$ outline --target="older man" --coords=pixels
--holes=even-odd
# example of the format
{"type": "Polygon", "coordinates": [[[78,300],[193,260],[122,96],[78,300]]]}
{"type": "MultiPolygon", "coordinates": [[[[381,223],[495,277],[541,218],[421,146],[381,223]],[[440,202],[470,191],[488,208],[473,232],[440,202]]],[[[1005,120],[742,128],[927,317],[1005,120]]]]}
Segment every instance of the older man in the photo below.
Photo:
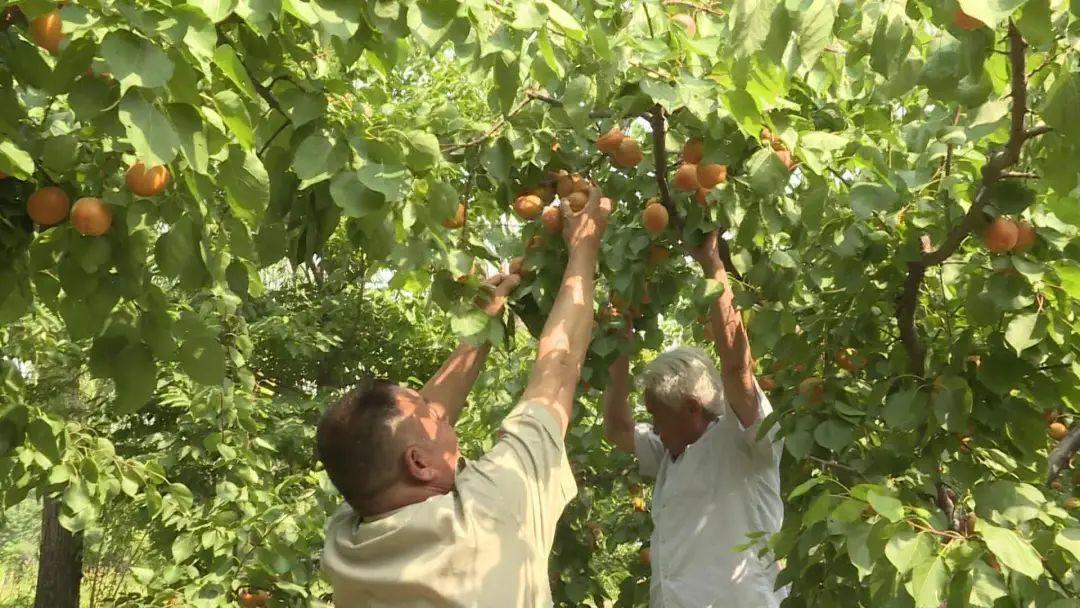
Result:
{"type": "MultiPolygon", "coordinates": [[[[328,522],[322,563],[333,585],[335,605],[340,608],[439,607],[535,607],[552,605],[547,566],[557,520],[576,490],[565,451],[564,436],[572,415],[575,391],[592,329],[594,278],[600,241],[612,204],[593,188],[586,206],[576,214],[564,209],[564,237],[569,247],[569,259],[559,292],[539,340],[538,356],[520,402],[504,420],[496,447],[474,462],[461,463],[454,425],[488,350],[463,343],[420,392],[389,382],[372,382],[351,392],[326,411],[317,431],[317,455],[346,502],[328,522]]],[[[496,314],[515,279],[499,284],[487,312],[496,314]]]]}
{"type": "Polygon", "coordinates": [[[782,449],[772,430],[759,439],[761,421],[772,411],[768,400],[757,385],[747,335],[733,303],[731,288],[718,252],[718,235],[713,231],[693,253],[708,278],[721,282],[725,290],[712,305],[710,322],[721,364],[719,372],[710,358],[700,349],[679,348],[661,355],[647,366],[641,376],[645,406],[652,417],[652,426],[634,423],[629,402],[629,358],[624,354],[612,364],[604,402],[605,436],[618,448],[637,455],[641,474],[656,478],[652,507],[654,530],[651,541],[650,607],[657,608],[777,608],[786,593],[774,591],[777,569],[775,563],[758,557],[754,550],[735,551],[754,532],[774,533],[780,530],[783,514],[778,466],[782,449]]]}

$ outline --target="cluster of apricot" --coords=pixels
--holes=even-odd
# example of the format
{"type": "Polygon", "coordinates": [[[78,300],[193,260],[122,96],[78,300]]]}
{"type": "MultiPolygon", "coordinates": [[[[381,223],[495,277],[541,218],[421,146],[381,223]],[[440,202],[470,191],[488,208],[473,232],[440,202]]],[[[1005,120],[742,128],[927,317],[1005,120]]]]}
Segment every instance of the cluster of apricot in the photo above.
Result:
{"type": "Polygon", "coordinates": [[[613,163],[617,166],[628,168],[638,165],[642,161],[643,156],[639,142],[635,139],[626,135],[617,127],[612,127],[609,131],[599,137],[596,144],[599,151],[612,157],[613,163]]]}
{"type": "MultiPolygon", "coordinates": [[[[27,213],[34,222],[42,226],[52,226],[60,223],[69,218],[75,230],[85,236],[100,236],[108,232],[112,223],[112,213],[108,204],[98,197],[84,197],[77,199],[73,205],[64,189],[54,186],[47,186],[37,190],[27,198],[27,213]]],[[[158,166],[148,169],[139,161],[128,170],[125,180],[127,187],[134,194],[145,197],[155,196],[166,188],[170,180],[170,174],[166,166],[158,166]]]]}
{"type": "Polygon", "coordinates": [[[1015,252],[1022,252],[1031,248],[1035,241],[1036,235],[1033,226],[1025,220],[1018,220],[1002,217],[998,217],[989,224],[984,231],[983,236],[984,242],[988,250],[994,253],[1015,252]]]}
{"type": "Polygon", "coordinates": [[[684,192],[693,192],[696,202],[703,206],[707,205],[707,195],[713,188],[727,180],[727,167],[721,164],[713,163],[702,163],[704,148],[702,139],[691,139],[685,143],[682,150],[681,163],[674,175],[674,185],[677,190],[684,192]]]}

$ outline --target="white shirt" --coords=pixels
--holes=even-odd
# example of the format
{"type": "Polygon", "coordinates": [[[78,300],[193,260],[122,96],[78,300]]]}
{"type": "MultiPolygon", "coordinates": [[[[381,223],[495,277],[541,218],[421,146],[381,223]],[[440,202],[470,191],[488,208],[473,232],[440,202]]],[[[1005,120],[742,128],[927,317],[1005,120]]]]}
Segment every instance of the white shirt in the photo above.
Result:
{"type": "Polygon", "coordinates": [[[552,606],[548,564],[557,522],[568,501],[576,494],[576,485],[567,459],[562,431],[551,412],[541,404],[526,402],[517,406],[501,425],[502,436],[491,451],[466,465],[457,476],[455,490],[397,510],[363,523],[348,505],[343,505],[327,524],[322,564],[334,589],[334,604],[339,608],[542,608],[552,606]]]}
{"type": "Polygon", "coordinates": [[[762,420],[773,410],[767,398],[758,387],[759,416],[757,422],[745,429],[730,410],[713,422],[699,440],[689,446],[677,460],[673,460],[649,425],[639,423],[635,430],[635,449],[642,475],[656,477],[652,506],[654,529],[651,541],[652,574],[650,588],[650,608],[777,608],[788,592],[772,590],[780,568],[770,559],[756,557],[761,545],[737,553],[733,548],[751,543],[747,535],[753,532],[778,533],[783,517],[779,472],[783,441],[775,440],[775,426],[759,441],[757,436],[762,420]]]}

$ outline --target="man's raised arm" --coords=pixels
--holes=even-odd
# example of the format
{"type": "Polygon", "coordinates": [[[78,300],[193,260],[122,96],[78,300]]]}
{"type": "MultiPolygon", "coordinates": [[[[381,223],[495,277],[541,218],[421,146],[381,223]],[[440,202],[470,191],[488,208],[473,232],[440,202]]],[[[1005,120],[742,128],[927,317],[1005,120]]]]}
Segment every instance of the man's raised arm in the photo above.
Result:
{"type": "Polygon", "coordinates": [[[601,238],[611,212],[612,201],[602,197],[595,186],[590,189],[588,204],[579,212],[573,213],[567,204],[562,205],[564,220],[564,235],[569,251],[569,258],[558,294],[539,339],[538,355],[522,399],[544,403],[560,423],[564,434],[572,416],[574,395],[592,331],[595,274],[601,238]]]}
{"type": "Polygon", "coordinates": [[[705,278],[719,281],[723,286],[723,291],[712,304],[709,320],[714,338],[715,347],[721,362],[721,374],[726,400],[743,426],[748,427],[758,420],[759,406],[753,372],[753,361],[748,338],[739,313],[733,305],[733,294],[726,270],[719,256],[718,244],[719,234],[714,229],[699,247],[692,250],[691,254],[701,265],[705,278]]]}
{"type": "MultiPolygon", "coordinates": [[[[462,341],[440,368],[419,392],[427,400],[430,407],[441,411],[441,415],[453,424],[457,419],[469,393],[490,350],[491,344],[487,342],[481,345],[475,345],[462,341]]],[[[520,276],[513,274],[498,274],[488,280],[492,290],[489,301],[481,307],[488,316],[496,316],[501,313],[508,295],[520,282],[520,276]]]]}

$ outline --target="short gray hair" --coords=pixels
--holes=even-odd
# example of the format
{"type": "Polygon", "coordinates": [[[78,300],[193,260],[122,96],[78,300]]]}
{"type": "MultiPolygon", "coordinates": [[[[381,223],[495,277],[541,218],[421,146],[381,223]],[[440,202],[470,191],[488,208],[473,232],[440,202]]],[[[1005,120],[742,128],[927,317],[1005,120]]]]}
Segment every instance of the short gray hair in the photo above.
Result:
{"type": "Polygon", "coordinates": [[[720,374],[713,360],[702,349],[690,347],[679,347],[662,354],[646,366],[642,374],[642,384],[646,396],[670,408],[681,409],[689,398],[701,404],[704,409],[718,416],[724,413],[724,392],[720,374]]]}

